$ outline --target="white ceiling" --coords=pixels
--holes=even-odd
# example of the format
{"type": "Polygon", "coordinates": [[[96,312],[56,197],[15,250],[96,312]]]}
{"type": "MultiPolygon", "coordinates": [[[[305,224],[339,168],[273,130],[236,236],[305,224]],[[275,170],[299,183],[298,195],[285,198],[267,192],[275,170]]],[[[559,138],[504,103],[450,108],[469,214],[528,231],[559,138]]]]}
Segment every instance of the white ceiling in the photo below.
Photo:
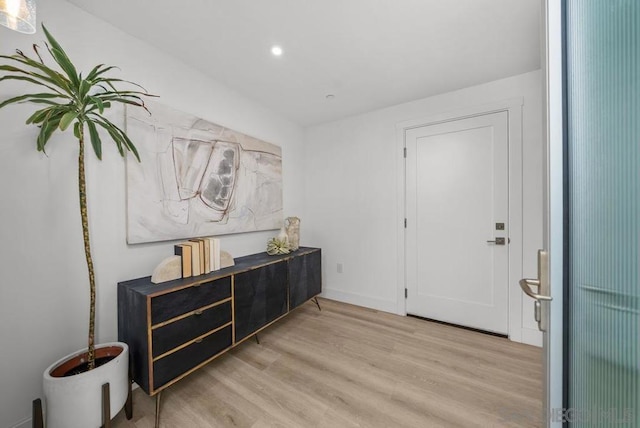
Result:
{"type": "Polygon", "coordinates": [[[538,69],[540,65],[540,0],[180,0],[69,0],[74,4],[183,61],[220,82],[301,125],[315,124],[538,69]],[[278,58],[269,53],[273,44],[281,45],[285,53],[278,58]],[[328,94],[336,95],[333,100],[325,99],[328,94]]]}

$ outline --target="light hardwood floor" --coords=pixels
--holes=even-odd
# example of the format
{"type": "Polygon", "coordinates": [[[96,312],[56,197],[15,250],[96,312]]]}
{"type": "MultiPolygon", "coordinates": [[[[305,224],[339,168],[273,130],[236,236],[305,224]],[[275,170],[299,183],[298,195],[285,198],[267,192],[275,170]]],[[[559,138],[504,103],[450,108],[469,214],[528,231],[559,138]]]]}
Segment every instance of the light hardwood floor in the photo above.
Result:
{"type": "MultiPolygon", "coordinates": [[[[541,425],[541,349],[514,343],[505,339],[413,318],[398,316],[320,298],[322,312],[310,301],[260,334],[260,345],[251,339],[164,391],[162,398],[161,428],[253,427],[311,427],[324,428],[353,427],[524,427],[541,425]]],[[[155,400],[138,388],[134,393],[134,417],[128,422],[122,412],[113,420],[116,428],[151,428],[154,423],[155,400]]]]}

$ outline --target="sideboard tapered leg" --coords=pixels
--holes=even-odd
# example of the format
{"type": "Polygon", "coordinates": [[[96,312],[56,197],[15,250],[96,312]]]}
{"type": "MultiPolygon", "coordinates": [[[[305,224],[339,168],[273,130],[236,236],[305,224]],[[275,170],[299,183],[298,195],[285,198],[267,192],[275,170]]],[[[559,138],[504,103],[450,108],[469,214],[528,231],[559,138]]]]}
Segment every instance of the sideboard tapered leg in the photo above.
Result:
{"type": "Polygon", "coordinates": [[[160,424],[160,411],[161,407],[160,407],[162,391],[160,391],[156,396],[156,406],[155,413],[156,411],[155,418],[155,428],[159,428],[160,424]]]}

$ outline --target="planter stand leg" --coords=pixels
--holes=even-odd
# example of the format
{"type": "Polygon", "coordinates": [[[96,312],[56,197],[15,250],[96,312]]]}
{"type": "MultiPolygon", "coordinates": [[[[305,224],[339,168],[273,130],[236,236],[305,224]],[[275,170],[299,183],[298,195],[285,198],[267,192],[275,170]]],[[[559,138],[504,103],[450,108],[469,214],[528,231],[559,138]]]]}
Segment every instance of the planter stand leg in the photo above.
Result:
{"type": "Polygon", "coordinates": [[[160,416],[160,407],[162,391],[160,391],[156,396],[156,407],[155,412],[156,410],[155,419],[155,428],[159,428],[160,416]]]}
{"type": "Polygon", "coordinates": [[[102,428],[111,428],[110,402],[110,386],[108,382],[102,385],[102,414],[103,423],[102,428]]]}
{"type": "Polygon", "coordinates": [[[320,312],[321,310],[321,308],[319,303],[317,297],[315,297],[312,299],[313,301],[317,306],[320,312]]]}
{"type": "Polygon", "coordinates": [[[255,333],[254,336],[257,344],[260,344],[259,338],[257,333],[255,333]]]}
{"type": "Polygon", "coordinates": [[[133,411],[132,390],[132,384],[133,380],[129,379],[128,384],[128,394],[127,399],[125,403],[125,413],[127,420],[131,420],[133,415],[133,411]]]}
{"type": "Polygon", "coordinates": [[[42,402],[39,398],[32,401],[32,428],[44,428],[43,414],[42,407],[42,402]]]}

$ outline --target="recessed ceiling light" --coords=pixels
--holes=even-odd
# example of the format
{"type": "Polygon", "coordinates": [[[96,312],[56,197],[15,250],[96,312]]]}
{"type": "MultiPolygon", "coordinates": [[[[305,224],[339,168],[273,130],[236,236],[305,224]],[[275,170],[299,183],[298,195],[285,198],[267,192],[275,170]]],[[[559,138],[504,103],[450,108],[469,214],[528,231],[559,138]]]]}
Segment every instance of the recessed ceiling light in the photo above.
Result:
{"type": "Polygon", "coordinates": [[[281,47],[276,45],[271,48],[271,51],[274,56],[281,56],[283,53],[283,51],[281,47]]]}

